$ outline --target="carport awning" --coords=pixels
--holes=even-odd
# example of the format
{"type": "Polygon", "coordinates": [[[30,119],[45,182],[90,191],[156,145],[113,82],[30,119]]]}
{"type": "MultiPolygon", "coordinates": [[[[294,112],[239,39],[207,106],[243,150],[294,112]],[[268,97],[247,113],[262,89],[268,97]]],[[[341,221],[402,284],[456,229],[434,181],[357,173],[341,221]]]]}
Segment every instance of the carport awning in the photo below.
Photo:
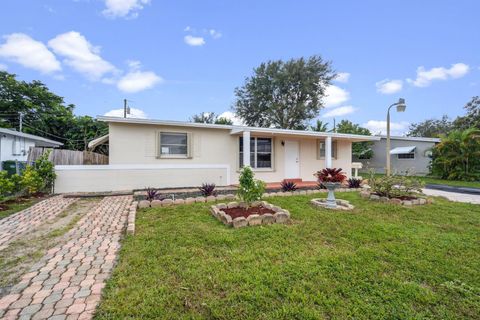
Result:
{"type": "Polygon", "coordinates": [[[416,146],[409,146],[405,147],[398,147],[390,150],[390,154],[392,155],[399,154],[403,154],[412,153],[416,148],[416,146]]]}

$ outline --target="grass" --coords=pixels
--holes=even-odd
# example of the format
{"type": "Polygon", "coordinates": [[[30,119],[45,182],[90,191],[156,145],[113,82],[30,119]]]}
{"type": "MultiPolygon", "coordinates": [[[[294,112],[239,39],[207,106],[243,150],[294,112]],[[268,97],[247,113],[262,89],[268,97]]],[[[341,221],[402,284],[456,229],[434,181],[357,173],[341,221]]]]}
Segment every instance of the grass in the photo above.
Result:
{"type": "Polygon", "coordinates": [[[23,210],[29,207],[42,200],[44,200],[44,198],[29,198],[27,199],[22,199],[21,201],[17,202],[7,202],[2,204],[7,206],[7,210],[1,210],[0,213],[0,219],[6,218],[7,217],[15,213],[23,210]]]}
{"type": "Polygon", "coordinates": [[[314,196],[297,196],[272,198],[268,201],[290,210],[294,222],[290,225],[273,225],[234,229],[225,227],[210,215],[206,204],[200,204],[142,210],[137,213],[136,234],[124,240],[119,262],[106,288],[95,319],[320,319],[324,318],[345,319],[441,319],[480,318],[480,206],[449,202],[440,198],[432,205],[408,208],[361,199],[357,193],[336,193],[339,198],[350,200],[357,208],[348,212],[336,212],[310,207],[309,200],[314,196]]]}

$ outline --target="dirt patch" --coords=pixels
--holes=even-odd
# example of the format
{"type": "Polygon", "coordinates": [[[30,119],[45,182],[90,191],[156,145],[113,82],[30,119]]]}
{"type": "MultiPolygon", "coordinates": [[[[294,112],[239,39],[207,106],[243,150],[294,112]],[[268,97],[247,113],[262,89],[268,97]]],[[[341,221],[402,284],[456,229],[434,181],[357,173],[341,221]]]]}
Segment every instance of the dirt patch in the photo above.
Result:
{"type": "Polygon", "coordinates": [[[222,209],[227,215],[231,216],[232,220],[238,217],[243,217],[247,218],[249,216],[254,214],[261,215],[269,213],[270,214],[276,214],[274,213],[276,212],[271,209],[262,206],[258,206],[254,207],[249,207],[248,209],[240,207],[226,209],[222,209]]]}
{"type": "Polygon", "coordinates": [[[77,201],[57,216],[54,220],[44,223],[22,238],[11,243],[4,250],[0,250],[0,298],[8,293],[11,287],[17,283],[22,275],[29,271],[32,265],[36,263],[49,249],[67,241],[66,233],[76,225],[79,220],[95,206],[102,199],[96,198],[94,199],[81,199],[77,201]]]}

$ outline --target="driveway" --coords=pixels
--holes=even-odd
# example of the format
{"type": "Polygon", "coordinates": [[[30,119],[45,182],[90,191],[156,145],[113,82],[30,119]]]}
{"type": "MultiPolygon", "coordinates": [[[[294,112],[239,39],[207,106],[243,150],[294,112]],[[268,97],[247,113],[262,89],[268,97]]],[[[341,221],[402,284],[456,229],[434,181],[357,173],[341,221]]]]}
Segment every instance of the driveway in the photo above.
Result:
{"type": "Polygon", "coordinates": [[[113,268],[120,245],[120,240],[126,225],[128,210],[132,200],[132,196],[118,196],[104,198],[83,217],[67,235],[68,241],[49,250],[47,254],[31,268],[30,272],[24,275],[19,283],[12,288],[11,292],[0,300],[0,318],[5,319],[91,319],[101,297],[101,292],[113,268]]]}
{"type": "MultiPolygon", "coordinates": [[[[441,196],[446,198],[451,201],[470,203],[476,204],[480,204],[480,194],[474,194],[456,191],[456,192],[425,188],[423,191],[426,195],[433,196],[441,196]]],[[[448,189],[450,190],[454,190],[454,189],[448,189]]]]}

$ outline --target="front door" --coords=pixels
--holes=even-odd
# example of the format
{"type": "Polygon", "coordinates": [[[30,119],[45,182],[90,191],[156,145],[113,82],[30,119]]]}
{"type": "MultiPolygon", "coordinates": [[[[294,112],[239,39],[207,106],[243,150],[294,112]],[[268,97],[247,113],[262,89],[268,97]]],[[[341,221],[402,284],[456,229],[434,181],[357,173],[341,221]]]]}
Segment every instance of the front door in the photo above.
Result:
{"type": "Polygon", "coordinates": [[[299,161],[299,145],[298,141],[286,140],[284,148],[285,152],[285,179],[296,179],[300,178],[299,161]]]}

